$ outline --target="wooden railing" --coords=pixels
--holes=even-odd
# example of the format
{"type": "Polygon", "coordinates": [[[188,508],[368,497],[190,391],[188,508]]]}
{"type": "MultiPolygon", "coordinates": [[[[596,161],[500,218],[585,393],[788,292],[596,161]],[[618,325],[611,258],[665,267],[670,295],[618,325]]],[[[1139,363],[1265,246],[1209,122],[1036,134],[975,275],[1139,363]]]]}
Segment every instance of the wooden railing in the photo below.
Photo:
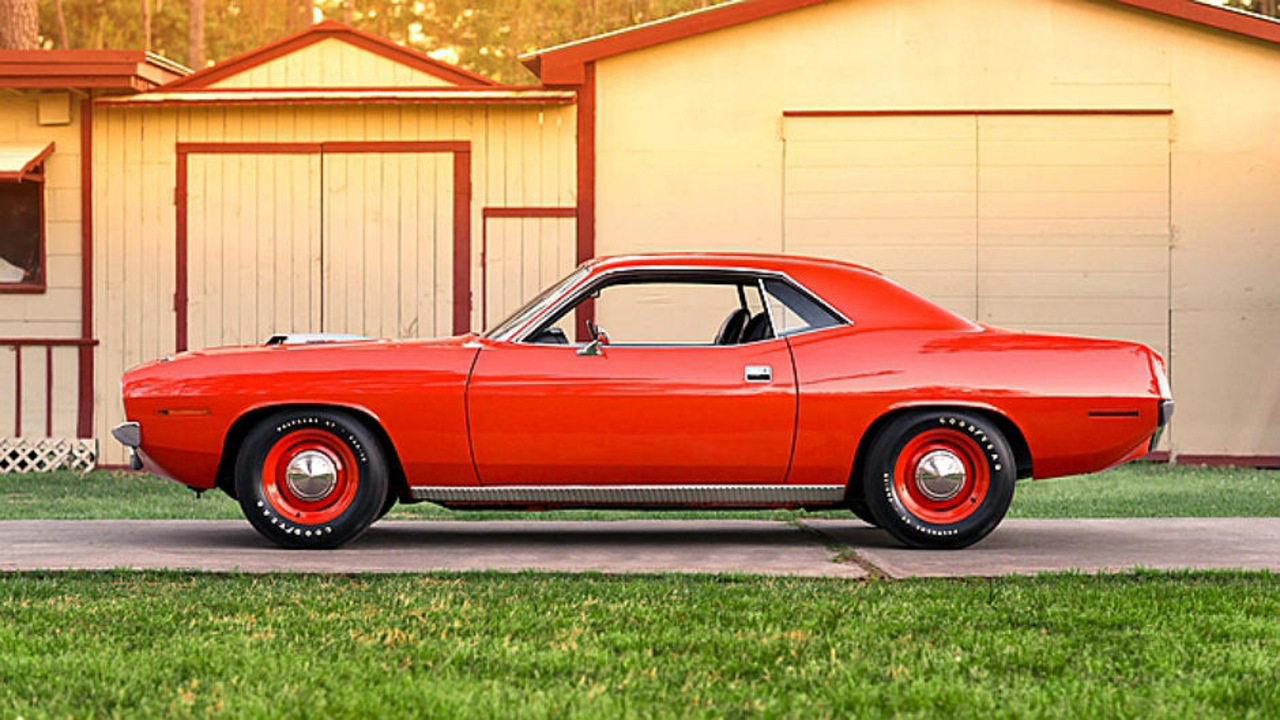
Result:
{"type": "Polygon", "coordinates": [[[54,349],[58,347],[80,347],[78,381],[82,390],[77,394],[79,406],[77,426],[79,435],[85,436],[86,424],[79,419],[90,417],[92,398],[83,391],[92,378],[86,378],[86,373],[92,373],[92,348],[98,344],[97,339],[67,338],[0,338],[0,347],[8,346],[15,353],[14,364],[14,437],[23,437],[23,352],[43,352],[45,360],[45,437],[53,436],[54,403],[54,349]]]}

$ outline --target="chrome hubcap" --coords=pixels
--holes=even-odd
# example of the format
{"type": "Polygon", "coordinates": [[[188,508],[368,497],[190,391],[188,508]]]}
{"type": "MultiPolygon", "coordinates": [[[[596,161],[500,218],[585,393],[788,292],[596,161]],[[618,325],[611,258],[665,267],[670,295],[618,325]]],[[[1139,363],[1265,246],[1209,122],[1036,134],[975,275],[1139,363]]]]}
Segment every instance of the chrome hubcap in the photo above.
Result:
{"type": "Polygon", "coordinates": [[[310,501],[318,500],[330,495],[337,483],[337,467],[334,461],[323,453],[312,450],[306,450],[295,456],[289,463],[286,470],[286,481],[291,492],[300,499],[310,501]]]}
{"type": "Polygon", "coordinates": [[[931,500],[938,501],[950,500],[958,495],[965,484],[966,476],[964,464],[956,454],[946,450],[934,450],[924,455],[916,466],[915,475],[915,482],[921,493],[931,500]]]}

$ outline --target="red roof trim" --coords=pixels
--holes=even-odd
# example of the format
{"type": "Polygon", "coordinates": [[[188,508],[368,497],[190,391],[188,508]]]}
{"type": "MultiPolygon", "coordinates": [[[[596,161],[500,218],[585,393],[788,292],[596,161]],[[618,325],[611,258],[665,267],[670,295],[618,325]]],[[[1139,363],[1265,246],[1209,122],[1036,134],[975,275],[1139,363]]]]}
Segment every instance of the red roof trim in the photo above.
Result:
{"type": "Polygon", "coordinates": [[[1210,5],[1192,0],[1113,0],[1121,4],[1265,41],[1280,44],[1280,23],[1262,16],[1254,15],[1220,6],[1210,5]]]}
{"type": "Polygon", "coordinates": [[[542,51],[525,60],[525,64],[547,84],[565,84],[578,85],[584,82],[586,64],[600,59],[742,24],[806,7],[823,3],[828,0],[743,0],[642,25],[542,51]]]}
{"type": "Polygon", "coordinates": [[[299,32],[196,72],[189,76],[166,85],[164,89],[192,89],[208,87],[212,83],[220,81],[325,40],[336,39],[458,85],[483,86],[498,86],[497,82],[455,66],[433,59],[421,52],[394,43],[333,20],[327,20],[299,32]]]}
{"type": "MultiPolygon", "coordinates": [[[[584,83],[585,67],[588,63],[677,40],[742,24],[822,3],[828,0],[741,0],[706,9],[543,50],[524,59],[524,64],[549,85],[578,85],[584,83]]],[[[1280,44],[1280,22],[1223,7],[1209,5],[1191,0],[1111,0],[1115,3],[1270,42],[1280,44]]]]}
{"type": "Polygon", "coordinates": [[[2,50],[0,54],[0,88],[94,88],[144,91],[181,77],[190,70],[158,56],[135,50],[2,50]]]}

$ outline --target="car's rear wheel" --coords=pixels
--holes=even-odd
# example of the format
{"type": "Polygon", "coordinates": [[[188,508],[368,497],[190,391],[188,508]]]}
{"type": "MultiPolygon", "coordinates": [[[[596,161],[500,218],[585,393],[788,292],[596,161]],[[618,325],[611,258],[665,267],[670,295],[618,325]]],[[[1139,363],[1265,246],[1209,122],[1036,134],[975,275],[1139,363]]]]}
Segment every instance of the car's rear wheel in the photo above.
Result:
{"type": "Polygon", "coordinates": [[[867,505],[878,524],[903,543],[916,547],[959,548],[971,545],[989,534],[1005,516],[1013,495],[1017,472],[1012,448],[996,426],[976,413],[936,411],[911,413],[893,420],[875,439],[866,466],[863,490],[867,505]]]}
{"type": "Polygon", "coordinates": [[[250,431],[238,453],[235,480],[238,500],[247,518],[262,535],[285,548],[335,548],[359,536],[379,515],[388,494],[388,466],[376,439],[363,424],[342,412],[321,411],[285,411],[265,419],[250,431]]]}

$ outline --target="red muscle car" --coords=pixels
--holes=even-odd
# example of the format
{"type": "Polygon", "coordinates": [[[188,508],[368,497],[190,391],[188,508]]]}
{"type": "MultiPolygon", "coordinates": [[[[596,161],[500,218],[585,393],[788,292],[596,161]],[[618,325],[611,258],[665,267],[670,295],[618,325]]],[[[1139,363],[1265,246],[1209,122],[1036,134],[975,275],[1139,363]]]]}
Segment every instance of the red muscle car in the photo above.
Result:
{"type": "Polygon", "coordinates": [[[268,538],[286,547],[331,548],[353,539],[397,503],[429,501],[451,508],[846,508],[913,547],[964,547],[986,536],[1004,518],[1017,480],[1094,472],[1137,458],[1153,448],[1174,406],[1160,355],[1134,342],[1012,332],[975,324],[908,291],[871,269],[829,260],[750,254],[664,254],[607,258],[586,263],[483,335],[404,341],[317,335],[277,335],[262,345],[187,352],[133,369],[122,380],[127,420],[113,434],[131,450],[134,464],[198,490],[218,488],[237,499],[251,524],[268,538]]]}

